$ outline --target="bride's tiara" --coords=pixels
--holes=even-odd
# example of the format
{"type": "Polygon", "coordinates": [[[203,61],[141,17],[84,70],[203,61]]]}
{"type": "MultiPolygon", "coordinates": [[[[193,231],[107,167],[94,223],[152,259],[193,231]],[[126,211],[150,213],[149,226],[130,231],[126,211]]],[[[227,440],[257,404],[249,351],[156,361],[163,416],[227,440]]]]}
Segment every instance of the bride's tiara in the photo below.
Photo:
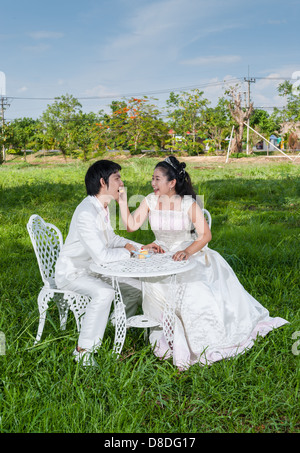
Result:
{"type": "Polygon", "coordinates": [[[185,175],[185,171],[183,167],[179,172],[179,169],[175,167],[175,166],[172,162],[168,156],[164,161],[165,162],[171,166],[172,166],[173,169],[180,175],[185,175]]]}

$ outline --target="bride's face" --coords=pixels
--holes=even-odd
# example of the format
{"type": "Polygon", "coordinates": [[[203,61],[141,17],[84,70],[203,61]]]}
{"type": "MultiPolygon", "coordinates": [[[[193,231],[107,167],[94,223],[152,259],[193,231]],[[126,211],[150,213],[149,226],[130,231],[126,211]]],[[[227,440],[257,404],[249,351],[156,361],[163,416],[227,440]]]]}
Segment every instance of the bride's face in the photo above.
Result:
{"type": "Polygon", "coordinates": [[[169,181],[168,181],[167,177],[164,173],[160,168],[156,168],[154,171],[152,178],[152,185],[155,195],[159,196],[166,195],[170,196],[175,194],[175,191],[176,179],[169,181]]]}

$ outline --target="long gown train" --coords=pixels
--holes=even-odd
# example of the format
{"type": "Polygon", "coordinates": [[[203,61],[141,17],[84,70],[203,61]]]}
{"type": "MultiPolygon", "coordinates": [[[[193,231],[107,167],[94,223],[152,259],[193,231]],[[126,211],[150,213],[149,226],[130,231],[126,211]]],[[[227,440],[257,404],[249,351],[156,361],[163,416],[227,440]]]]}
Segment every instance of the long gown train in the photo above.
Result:
{"type": "MultiPolygon", "coordinates": [[[[177,285],[181,285],[183,296],[180,306],[176,306],[174,332],[173,351],[169,346],[161,328],[152,328],[150,335],[150,341],[154,348],[154,352],[158,357],[165,358],[173,357],[173,362],[179,369],[185,369],[196,363],[203,364],[211,364],[219,360],[231,357],[243,352],[252,347],[257,335],[264,336],[273,329],[289,323],[280,317],[270,317],[268,310],[264,307],[244,289],[230,266],[220,254],[206,246],[199,252],[192,257],[197,260],[197,265],[193,270],[177,275],[177,285]]],[[[192,226],[187,213],[192,201],[189,197],[182,200],[181,211],[161,211],[155,209],[157,200],[153,193],[146,197],[150,210],[149,221],[156,238],[155,242],[163,247],[165,251],[170,252],[185,249],[195,238],[191,232],[192,226]]],[[[162,323],[163,311],[169,289],[169,277],[164,277],[147,279],[144,286],[143,312],[162,323]]]]}

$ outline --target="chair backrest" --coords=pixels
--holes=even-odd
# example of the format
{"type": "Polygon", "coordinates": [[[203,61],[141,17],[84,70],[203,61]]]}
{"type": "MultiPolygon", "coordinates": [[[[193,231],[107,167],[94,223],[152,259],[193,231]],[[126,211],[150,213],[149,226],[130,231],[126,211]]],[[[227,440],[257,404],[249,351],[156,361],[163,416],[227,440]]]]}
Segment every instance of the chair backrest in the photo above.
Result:
{"type": "Polygon", "coordinates": [[[52,224],[45,222],[39,215],[32,215],[28,222],[27,227],[37,259],[42,279],[45,285],[51,288],[55,288],[55,265],[63,243],[62,235],[58,228],[52,224]]]}
{"type": "Polygon", "coordinates": [[[205,209],[202,209],[202,211],[205,217],[207,222],[210,229],[211,231],[212,220],[211,215],[209,211],[205,209]]]}

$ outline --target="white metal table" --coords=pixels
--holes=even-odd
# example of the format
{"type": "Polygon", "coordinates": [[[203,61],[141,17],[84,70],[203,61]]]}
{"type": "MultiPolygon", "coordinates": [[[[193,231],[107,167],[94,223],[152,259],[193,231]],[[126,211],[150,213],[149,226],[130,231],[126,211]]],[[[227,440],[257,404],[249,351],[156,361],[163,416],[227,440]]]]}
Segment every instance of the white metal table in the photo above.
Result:
{"type": "MultiPolygon", "coordinates": [[[[105,276],[111,277],[112,281],[112,285],[115,290],[114,304],[115,324],[115,328],[114,351],[119,355],[123,347],[126,335],[126,328],[131,324],[127,322],[136,317],[126,319],[125,307],[119,285],[118,278],[139,278],[143,282],[148,278],[170,276],[169,291],[163,316],[163,321],[162,325],[165,337],[172,350],[173,344],[175,306],[181,303],[184,291],[181,285],[177,285],[176,279],[176,275],[190,270],[195,267],[196,261],[192,258],[185,261],[175,261],[172,259],[173,253],[166,253],[162,254],[155,254],[148,258],[142,259],[134,258],[130,258],[116,262],[107,263],[101,265],[91,264],[90,269],[93,272],[105,276]]],[[[161,325],[158,322],[150,325],[161,325]]],[[[131,326],[138,327],[134,322],[131,326]]],[[[140,325],[139,327],[147,327],[147,325],[140,325]]]]}

